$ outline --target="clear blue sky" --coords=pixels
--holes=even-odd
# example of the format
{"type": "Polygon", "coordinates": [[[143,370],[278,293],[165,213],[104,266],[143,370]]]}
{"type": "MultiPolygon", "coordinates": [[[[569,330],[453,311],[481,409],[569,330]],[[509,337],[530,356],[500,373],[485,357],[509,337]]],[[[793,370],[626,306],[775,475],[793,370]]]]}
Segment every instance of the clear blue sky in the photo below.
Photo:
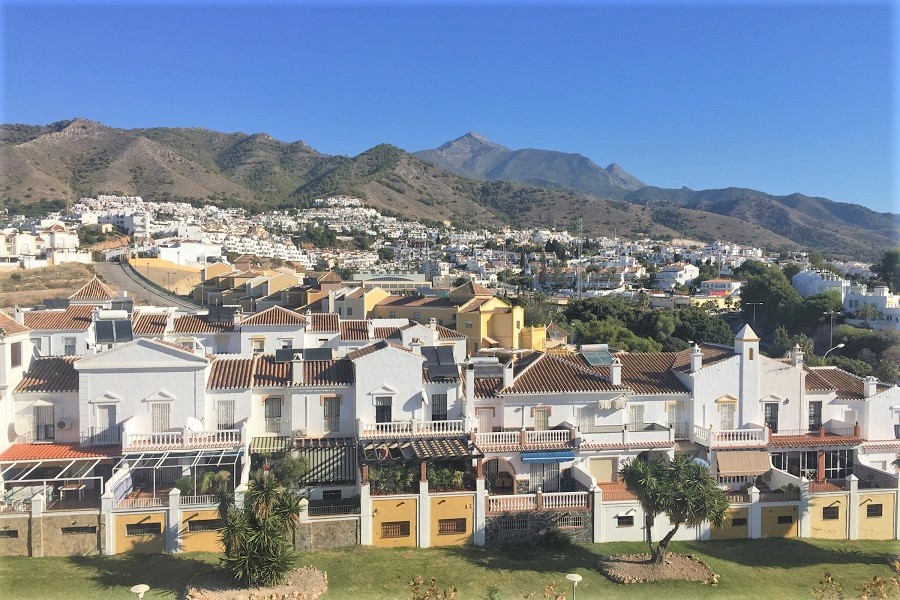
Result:
{"type": "Polygon", "coordinates": [[[750,187],[777,194],[801,192],[898,212],[897,156],[897,6],[888,2],[805,4],[786,0],[774,3],[686,3],[452,4],[377,3],[373,2],[243,4],[202,2],[175,4],[112,5],[3,3],[2,122],[45,123],[81,115],[116,127],[196,126],[225,131],[266,132],[284,141],[302,139],[321,152],[353,155],[387,141],[408,150],[431,148],[473,130],[511,148],[534,147],[582,153],[604,167],[613,161],[651,185],[700,189],[733,186],[750,187]]]}

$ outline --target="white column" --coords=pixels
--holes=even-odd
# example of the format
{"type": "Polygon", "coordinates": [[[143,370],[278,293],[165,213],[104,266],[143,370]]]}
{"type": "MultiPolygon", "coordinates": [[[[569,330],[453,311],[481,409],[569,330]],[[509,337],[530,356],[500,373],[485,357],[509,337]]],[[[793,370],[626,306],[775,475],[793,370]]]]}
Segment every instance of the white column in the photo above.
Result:
{"type": "Polygon", "coordinates": [[[812,537],[811,532],[810,501],[809,480],[801,476],[800,488],[801,492],[801,499],[799,509],[799,527],[798,536],[802,538],[807,538],[812,537]]]}
{"type": "Polygon", "coordinates": [[[895,514],[894,539],[900,539],[900,472],[894,475],[896,479],[895,486],[897,493],[894,500],[895,514]]]}
{"type": "Polygon", "coordinates": [[[592,540],[595,543],[599,543],[603,541],[603,537],[602,500],[602,488],[596,486],[592,492],[593,507],[592,508],[593,525],[592,540]]]}
{"type": "Polygon", "coordinates": [[[859,540],[859,516],[860,508],[859,503],[858,478],[851,473],[846,479],[849,491],[848,502],[848,517],[847,521],[848,527],[848,540],[859,540]]]}
{"type": "Polygon", "coordinates": [[[178,553],[182,552],[181,528],[180,489],[174,488],[169,492],[168,501],[168,507],[166,513],[166,532],[165,537],[167,553],[178,553]]]}
{"type": "Polygon", "coordinates": [[[105,520],[104,535],[105,540],[104,555],[113,555],[116,553],[115,542],[115,518],[113,512],[113,493],[111,487],[101,496],[101,518],[105,520]]]}
{"type": "Polygon", "coordinates": [[[43,490],[32,498],[30,519],[31,533],[30,547],[31,555],[37,557],[44,557],[43,544],[43,536],[42,517],[45,507],[46,498],[43,490]]]}
{"type": "Polygon", "coordinates": [[[761,532],[762,525],[761,518],[760,492],[755,486],[751,486],[748,491],[750,496],[750,505],[748,511],[748,535],[750,539],[758,539],[762,537],[761,532]]]}
{"type": "Polygon", "coordinates": [[[372,530],[373,524],[373,509],[370,491],[370,483],[365,483],[361,486],[360,493],[361,514],[360,523],[360,541],[361,545],[366,545],[371,546],[373,543],[373,534],[372,530]]]}
{"type": "Polygon", "coordinates": [[[483,547],[486,543],[486,519],[485,515],[487,494],[485,488],[485,481],[482,477],[476,480],[476,486],[474,506],[474,522],[473,526],[474,534],[474,545],[483,547]]]}
{"type": "Polygon", "coordinates": [[[420,481],[419,486],[418,511],[418,543],[419,547],[424,548],[430,547],[430,521],[429,517],[430,511],[430,503],[428,489],[428,481],[420,481]]]}

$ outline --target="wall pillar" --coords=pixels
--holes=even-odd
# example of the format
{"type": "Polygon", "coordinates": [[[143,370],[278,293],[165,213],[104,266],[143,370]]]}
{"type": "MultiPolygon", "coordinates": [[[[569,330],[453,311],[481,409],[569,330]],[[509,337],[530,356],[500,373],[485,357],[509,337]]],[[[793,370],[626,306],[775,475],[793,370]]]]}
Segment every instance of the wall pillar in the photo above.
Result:
{"type": "Polygon", "coordinates": [[[895,488],[897,492],[894,503],[895,511],[894,539],[900,539],[900,472],[895,475],[895,488]]]}
{"type": "Polygon", "coordinates": [[[165,547],[167,553],[181,553],[182,549],[181,530],[181,520],[180,497],[181,493],[178,488],[173,488],[169,493],[166,515],[165,547]]]}
{"type": "MultiPolygon", "coordinates": [[[[474,508],[474,521],[473,525],[474,543],[477,547],[486,545],[486,521],[485,517],[486,509],[486,500],[487,496],[485,486],[485,479],[480,475],[476,480],[476,484],[474,508]]],[[[481,459],[478,459],[479,469],[481,465],[481,459]]]]}
{"type": "Polygon", "coordinates": [[[425,472],[425,467],[426,463],[422,462],[422,469],[423,479],[419,484],[418,513],[418,546],[424,548],[430,547],[430,511],[429,486],[425,472]]]}
{"type": "Polygon", "coordinates": [[[847,489],[849,490],[847,523],[848,529],[848,540],[859,540],[859,513],[860,511],[858,485],[858,478],[851,473],[846,479],[847,485],[847,489]]]}
{"type": "Polygon", "coordinates": [[[371,546],[373,543],[373,534],[372,530],[373,524],[373,507],[370,492],[370,484],[366,482],[361,486],[360,493],[361,516],[360,519],[360,541],[361,545],[366,545],[371,546]]]}
{"type": "Polygon", "coordinates": [[[799,521],[798,534],[799,538],[807,538],[812,537],[811,532],[812,528],[810,512],[810,501],[809,480],[801,476],[800,488],[801,492],[801,498],[798,511],[799,513],[798,517],[799,521]]]}
{"type": "Polygon", "coordinates": [[[244,507],[244,502],[247,486],[242,484],[235,488],[234,493],[234,503],[235,507],[240,508],[244,507]]]}
{"type": "Polygon", "coordinates": [[[748,509],[748,537],[751,539],[758,539],[762,537],[762,522],[760,498],[760,490],[752,485],[748,490],[750,498],[750,505],[748,509]]]}
{"type": "Polygon", "coordinates": [[[825,482],[825,451],[820,449],[817,455],[817,482],[825,482]]]}
{"type": "Polygon", "coordinates": [[[592,492],[593,496],[592,509],[593,524],[592,541],[595,543],[599,543],[604,541],[604,532],[602,514],[602,488],[596,486],[592,492]]]}
{"type": "Polygon", "coordinates": [[[103,533],[103,540],[101,543],[101,552],[105,555],[112,555],[116,553],[115,542],[115,520],[113,512],[113,500],[114,498],[112,489],[108,488],[101,498],[101,518],[104,522],[103,533]]]}
{"type": "Polygon", "coordinates": [[[30,520],[30,556],[35,557],[44,557],[43,544],[43,539],[42,516],[44,512],[46,499],[42,490],[32,498],[30,520]]]}

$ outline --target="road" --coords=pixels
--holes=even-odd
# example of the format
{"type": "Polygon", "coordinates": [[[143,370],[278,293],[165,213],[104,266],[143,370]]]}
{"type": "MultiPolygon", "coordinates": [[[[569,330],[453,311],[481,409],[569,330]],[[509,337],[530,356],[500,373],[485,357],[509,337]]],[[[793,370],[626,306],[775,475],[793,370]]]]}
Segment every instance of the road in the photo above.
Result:
{"type": "Polygon", "coordinates": [[[162,306],[176,306],[180,308],[197,309],[198,306],[176,296],[162,293],[157,289],[150,286],[125,268],[124,263],[106,262],[99,262],[94,264],[96,272],[112,289],[127,291],[129,295],[149,305],[162,306]]]}

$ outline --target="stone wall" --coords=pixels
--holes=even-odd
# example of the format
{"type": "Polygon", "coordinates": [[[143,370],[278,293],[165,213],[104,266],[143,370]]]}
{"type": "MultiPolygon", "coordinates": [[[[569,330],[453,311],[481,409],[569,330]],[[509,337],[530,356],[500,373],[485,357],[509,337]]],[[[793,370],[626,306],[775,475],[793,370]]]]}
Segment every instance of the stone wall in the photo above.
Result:
{"type": "Polygon", "coordinates": [[[330,519],[313,519],[301,523],[294,546],[299,550],[305,551],[359,545],[360,541],[360,518],[356,517],[330,519]]]}
{"type": "Polygon", "coordinates": [[[101,520],[99,512],[78,512],[60,514],[54,513],[46,513],[34,523],[33,536],[34,556],[72,556],[95,555],[100,554],[101,548],[100,544],[104,537],[104,525],[101,520]],[[38,527],[40,532],[41,553],[38,553],[38,527]],[[62,531],[66,527],[66,534],[62,531]],[[88,531],[93,527],[93,532],[88,531]]]}
{"type": "Polygon", "coordinates": [[[593,528],[592,511],[535,511],[526,513],[507,513],[500,515],[487,517],[485,522],[486,538],[486,546],[520,545],[525,544],[536,545],[542,543],[544,535],[556,528],[575,542],[591,542],[593,528]],[[576,521],[581,521],[576,525],[572,524],[576,521]]]}
{"type": "Polygon", "coordinates": [[[0,537],[0,556],[30,556],[30,517],[28,514],[16,513],[0,515],[0,531],[11,532],[15,532],[16,537],[0,537]]]}

